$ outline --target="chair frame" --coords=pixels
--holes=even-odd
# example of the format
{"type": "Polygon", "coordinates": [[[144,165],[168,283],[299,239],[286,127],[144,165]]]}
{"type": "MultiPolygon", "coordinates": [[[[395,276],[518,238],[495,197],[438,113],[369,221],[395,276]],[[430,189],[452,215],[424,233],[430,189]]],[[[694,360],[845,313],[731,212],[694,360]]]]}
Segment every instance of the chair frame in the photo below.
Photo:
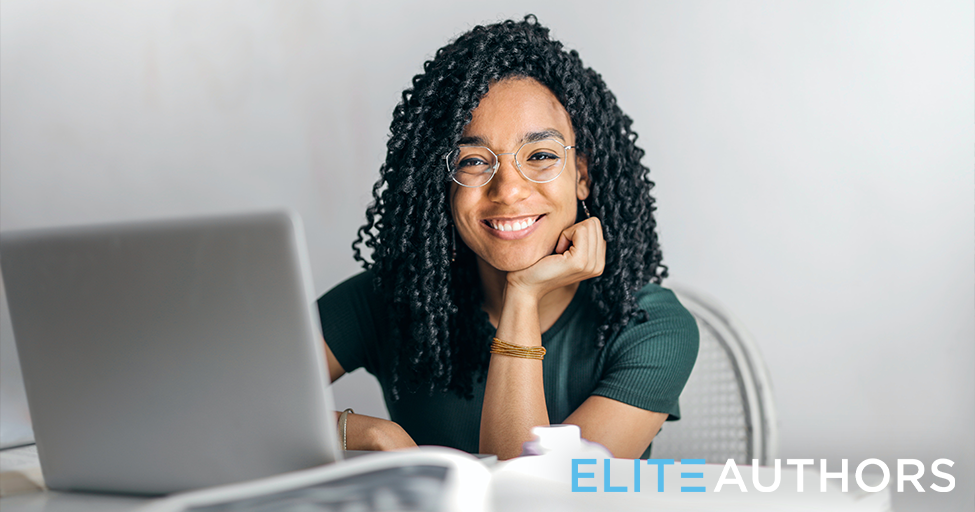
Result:
{"type": "Polygon", "coordinates": [[[759,465],[772,465],[778,456],[779,442],[778,418],[771,387],[771,380],[763,359],[753,339],[744,326],[712,297],[682,285],[676,285],[668,284],[684,306],[698,321],[699,327],[712,330],[715,338],[729,354],[734,364],[735,376],[743,395],[743,402],[749,434],[747,442],[748,460],[758,460],[759,465]]]}

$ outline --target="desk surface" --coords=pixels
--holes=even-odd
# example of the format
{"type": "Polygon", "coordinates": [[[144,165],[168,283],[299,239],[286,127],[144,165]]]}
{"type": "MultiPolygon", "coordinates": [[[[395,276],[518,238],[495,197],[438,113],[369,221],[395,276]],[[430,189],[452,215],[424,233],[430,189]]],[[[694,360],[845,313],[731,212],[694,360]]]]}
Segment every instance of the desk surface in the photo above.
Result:
{"type": "Polygon", "coordinates": [[[0,507],[5,512],[52,512],[63,511],[86,512],[128,512],[136,510],[150,501],[146,499],[131,498],[118,496],[47,491],[0,498],[0,507]]]}
{"type": "MultiPolygon", "coordinates": [[[[498,463],[493,470],[491,496],[494,510],[513,511],[586,511],[610,509],[624,511],[666,511],[747,510],[759,512],[802,511],[822,510],[858,512],[890,512],[890,487],[878,493],[865,493],[859,490],[851,478],[849,492],[844,493],[831,481],[827,492],[821,492],[818,471],[807,468],[801,478],[793,468],[782,468],[780,489],[774,493],[742,492],[732,485],[719,493],[713,492],[723,469],[722,465],[697,466],[694,470],[703,472],[707,493],[681,494],[679,478],[669,478],[664,493],[657,493],[653,481],[645,482],[641,492],[635,492],[631,485],[626,492],[602,492],[602,475],[596,467],[585,468],[587,472],[598,472],[587,484],[600,486],[599,492],[572,492],[570,487],[550,476],[546,478],[537,475],[553,473],[532,462],[498,463]],[[796,492],[799,479],[804,483],[804,492],[796,492]]],[[[5,512],[57,512],[66,511],[89,512],[130,512],[138,510],[153,500],[120,496],[46,491],[0,498],[0,508],[5,512]]],[[[772,482],[771,468],[760,468],[762,482],[772,482]]],[[[614,465],[613,484],[626,486],[627,477],[621,473],[618,479],[614,465]]],[[[744,481],[751,482],[752,467],[739,467],[744,481]]],[[[632,467],[632,461],[613,459],[613,464],[632,467]]]]}

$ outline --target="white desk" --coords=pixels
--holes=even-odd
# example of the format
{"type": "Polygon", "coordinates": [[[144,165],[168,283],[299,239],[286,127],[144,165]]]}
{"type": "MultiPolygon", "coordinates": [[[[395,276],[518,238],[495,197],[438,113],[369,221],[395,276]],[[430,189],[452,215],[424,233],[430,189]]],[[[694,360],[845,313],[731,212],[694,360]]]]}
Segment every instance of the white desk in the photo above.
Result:
{"type": "MultiPolygon", "coordinates": [[[[804,492],[797,492],[798,476],[794,468],[782,468],[780,489],[773,493],[742,492],[735,486],[725,486],[720,493],[713,492],[724,465],[695,466],[693,471],[703,473],[701,482],[708,492],[682,494],[680,474],[680,465],[668,466],[664,493],[657,492],[655,468],[643,469],[641,491],[634,492],[631,472],[626,475],[626,467],[632,467],[632,461],[613,459],[612,485],[628,487],[627,492],[604,492],[601,463],[584,469],[594,475],[579,483],[599,488],[597,492],[572,492],[569,484],[562,480],[568,472],[520,462],[499,464],[493,469],[492,484],[493,509],[500,511],[591,511],[595,510],[644,511],[650,510],[692,512],[708,510],[764,512],[813,511],[828,510],[832,512],[890,512],[890,487],[878,493],[865,493],[857,487],[851,474],[849,492],[841,492],[835,480],[828,481],[827,492],[821,492],[819,474],[815,469],[806,467],[802,479],[804,492]]],[[[119,496],[47,491],[0,498],[0,508],[5,512],[55,512],[68,511],[91,512],[129,512],[137,510],[152,500],[119,496]]],[[[743,466],[739,469],[744,480],[750,483],[752,468],[743,466]]],[[[763,484],[771,482],[771,468],[761,468],[763,484]]]]}
{"type": "Polygon", "coordinates": [[[150,500],[117,496],[74,493],[65,493],[48,491],[29,494],[24,494],[0,498],[0,508],[5,512],[68,512],[128,512],[136,510],[150,500]]]}

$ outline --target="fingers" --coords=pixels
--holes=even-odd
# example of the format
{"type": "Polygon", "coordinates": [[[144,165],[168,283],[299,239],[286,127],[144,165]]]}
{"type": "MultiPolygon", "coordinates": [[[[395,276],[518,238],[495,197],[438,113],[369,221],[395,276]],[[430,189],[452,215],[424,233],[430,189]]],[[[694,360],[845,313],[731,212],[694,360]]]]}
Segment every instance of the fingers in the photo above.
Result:
{"type": "Polygon", "coordinates": [[[508,284],[539,298],[554,289],[601,275],[605,266],[606,246],[601,223],[598,218],[594,217],[568,227],[560,235],[555,248],[554,254],[543,258],[528,268],[513,272],[507,274],[508,284]]]}
{"type": "Polygon", "coordinates": [[[603,235],[601,223],[597,217],[592,217],[588,220],[590,224],[591,235],[590,250],[591,276],[597,276],[602,274],[605,263],[605,255],[606,245],[603,235]]]}
{"type": "Polygon", "coordinates": [[[562,254],[571,247],[571,242],[564,231],[560,234],[555,251],[556,254],[562,254]]]}
{"type": "Polygon", "coordinates": [[[594,240],[598,241],[594,246],[595,255],[594,260],[596,263],[595,275],[602,275],[605,266],[606,244],[603,234],[603,230],[600,219],[593,217],[591,219],[594,225],[595,235],[594,240]]]}
{"type": "Polygon", "coordinates": [[[576,271],[585,275],[585,278],[601,275],[605,266],[606,243],[603,236],[601,223],[598,218],[593,217],[569,227],[561,233],[556,249],[556,253],[565,254],[568,250],[567,260],[576,266],[576,271]]]}

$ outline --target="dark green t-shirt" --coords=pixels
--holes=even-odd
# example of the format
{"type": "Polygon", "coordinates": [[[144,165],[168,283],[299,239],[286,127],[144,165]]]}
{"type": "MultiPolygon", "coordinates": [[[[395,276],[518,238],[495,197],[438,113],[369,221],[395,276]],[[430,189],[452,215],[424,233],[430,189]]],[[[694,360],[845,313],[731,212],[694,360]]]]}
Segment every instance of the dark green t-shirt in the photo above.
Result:
{"type": "MultiPolygon", "coordinates": [[[[552,327],[542,334],[542,344],[547,351],[543,364],[544,389],[549,419],[552,424],[561,423],[590,396],[599,395],[647,410],[669,414],[668,420],[679,420],[678,398],[694,365],[698,350],[698,330],[694,319],[671,291],[650,283],[635,294],[638,305],[649,313],[649,321],[641,324],[632,323],[600,350],[594,345],[598,319],[586,293],[587,282],[583,282],[568,307],[552,327]]],[[[474,453],[478,451],[480,419],[484,393],[484,382],[474,383],[474,399],[466,400],[451,392],[412,392],[400,385],[399,400],[394,401],[391,394],[392,359],[397,353],[388,337],[389,326],[382,297],[373,289],[371,273],[363,272],[336,286],[318,300],[325,341],[346,373],[362,367],[377,378],[382,387],[391,420],[401,425],[418,445],[443,445],[474,453]]],[[[491,341],[485,340],[485,351],[491,341]]]]}

